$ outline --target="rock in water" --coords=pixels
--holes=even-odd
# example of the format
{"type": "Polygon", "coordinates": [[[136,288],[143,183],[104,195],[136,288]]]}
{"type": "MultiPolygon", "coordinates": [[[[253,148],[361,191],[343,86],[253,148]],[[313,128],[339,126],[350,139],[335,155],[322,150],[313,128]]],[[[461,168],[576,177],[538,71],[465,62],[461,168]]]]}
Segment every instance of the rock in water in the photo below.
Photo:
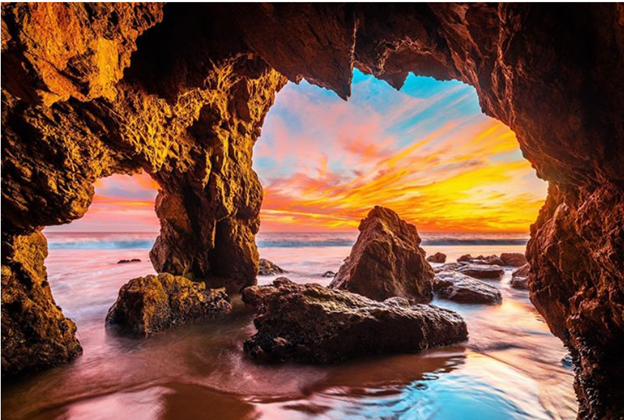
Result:
{"type": "Polygon", "coordinates": [[[439,252],[436,253],[427,257],[426,260],[430,262],[437,263],[445,263],[447,258],[446,254],[439,252]]]}
{"type": "Polygon", "coordinates": [[[495,255],[486,256],[480,255],[476,257],[472,257],[469,253],[458,258],[457,261],[461,263],[465,263],[485,265],[495,265],[502,266],[506,265],[504,261],[499,257],[495,255]]]}
{"type": "Polygon", "coordinates": [[[322,277],[327,278],[334,278],[336,275],[336,273],[332,271],[326,271],[322,276],[322,277]]]}
{"type": "Polygon", "coordinates": [[[528,263],[513,271],[512,276],[510,283],[511,287],[524,290],[528,290],[528,277],[530,269],[530,265],[528,263]]]}
{"type": "Polygon", "coordinates": [[[502,253],[500,257],[506,266],[518,267],[522,267],[523,265],[527,264],[527,259],[523,253],[502,253]]]}
{"type": "Polygon", "coordinates": [[[495,287],[466,275],[457,272],[449,271],[443,271],[436,274],[434,281],[434,289],[436,293],[440,298],[463,303],[486,304],[496,304],[502,302],[502,296],[499,290],[495,287]]]}
{"type": "Polygon", "coordinates": [[[174,326],[207,319],[212,319],[230,313],[232,308],[224,288],[218,289],[207,289],[205,284],[191,281],[183,277],[169,274],[161,274],[136,278],[131,280],[120,289],[118,298],[107,314],[106,321],[107,325],[117,325],[123,333],[136,336],[148,336],[174,326]]]}
{"type": "Polygon", "coordinates": [[[135,259],[123,259],[118,261],[117,264],[123,264],[130,263],[141,262],[141,260],[137,258],[133,258],[135,259]]]}
{"type": "Polygon", "coordinates": [[[296,284],[285,278],[279,278],[270,286],[253,286],[243,290],[244,302],[260,302],[257,316],[254,322],[258,332],[244,343],[244,351],[254,359],[269,362],[333,363],[360,356],[390,353],[408,353],[467,340],[467,327],[461,316],[452,311],[422,304],[411,306],[406,299],[394,297],[381,303],[347,291],[327,288],[318,284],[296,284]]]}
{"type": "Polygon", "coordinates": [[[469,264],[458,267],[456,271],[469,276],[480,279],[495,279],[500,280],[504,274],[504,269],[499,267],[488,265],[469,264]]]}
{"type": "Polygon", "coordinates": [[[270,261],[266,259],[261,258],[259,261],[259,268],[258,275],[263,276],[267,276],[271,275],[282,274],[286,272],[282,268],[270,261]]]}
{"type": "Polygon", "coordinates": [[[330,287],[356,293],[378,301],[397,296],[405,298],[412,302],[429,302],[433,296],[433,270],[425,259],[425,251],[419,247],[421,240],[415,226],[404,221],[392,210],[376,205],[359,225],[360,234],[348,257],[331,283],[330,287]]]}

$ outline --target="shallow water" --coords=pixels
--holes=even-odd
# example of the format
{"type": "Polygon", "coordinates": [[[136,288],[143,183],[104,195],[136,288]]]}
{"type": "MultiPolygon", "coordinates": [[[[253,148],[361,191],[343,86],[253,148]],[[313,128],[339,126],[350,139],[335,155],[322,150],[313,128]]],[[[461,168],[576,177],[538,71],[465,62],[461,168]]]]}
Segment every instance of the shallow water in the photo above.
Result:
{"type": "MultiPolygon", "coordinates": [[[[75,320],[85,353],[71,364],[33,375],[13,384],[4,383],[2,395],[2,419],[176,419],[199,418],[224,419],[480,419],[575,419],[576,403],[572,387],[573,372],[561,362],[567,354],[560,341],[551,335],[542,319],[532,307],[524,291],[509,288],[510,269],[501,282],[493,281],[503,292],[503,304],[496,306],[462,305],[440,300],[433,303],[458,311],[467,321],[470,337],[467,343],[417,354],[360,359],[344,364],[328,366],[285,365],[281,366],[255,365],[242,354],[242,342],[255,332],[250,317],[237,302],[235,314],[229,320],[187,326],[144,340],[122,338],[106,332],[103,320],[121,285],[131,278],[153,272],[146,249],[60,249],[52,245],[47,265],[54,296],[66,315],[75,320]],[[121,258],[142,258],[142,263],[115,264],[121,258]]],[[[288,277],[295,281],[327,283],[331,280],[319,276],[326,270],[336,271],[351,248],[347,246],[298,247],[296,240],[291,247],[263,247],[260,254],[290,271],[288,277]]],[[[464,253],[487,254],[522,250],[522,245],[463,245],[424,246],[428,253],[446,252],[451,262],[464,253]]],[[[265,276],[259,282],[268,284],[273,278],[265,276]]]]}

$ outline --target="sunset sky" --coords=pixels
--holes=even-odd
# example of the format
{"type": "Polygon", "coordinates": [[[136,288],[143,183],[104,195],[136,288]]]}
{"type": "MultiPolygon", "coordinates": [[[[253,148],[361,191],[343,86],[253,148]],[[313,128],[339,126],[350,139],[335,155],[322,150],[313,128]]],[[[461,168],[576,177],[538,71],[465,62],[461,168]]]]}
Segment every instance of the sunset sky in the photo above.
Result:
{"type": "MultiPolygon", "coordinates": [[[[527,232],[545,198],[546,183],[538,179],[529,163],[523,159],[513,132],[501,123],[482,114],[473,88],[458,82],[440,82],[430,78],[410,76],[400,92],[383,82],[355,71],[352,96],[347,103],[331,92],[303,82],[299,85],[289,84],[280,92],[266,119],[261,136],[254,149],[254,166],[266,191],[261,214],[262,231],[350,231],[356,229],[360,219],[375,205],[389,206],[422,231],[527,232]]],[[[157,187],[146,174],[132,176],[115,176],[98,181],[94,203],[85,218],[53,231],[158,231],[158,224],[153,208],[157,187]]]]}

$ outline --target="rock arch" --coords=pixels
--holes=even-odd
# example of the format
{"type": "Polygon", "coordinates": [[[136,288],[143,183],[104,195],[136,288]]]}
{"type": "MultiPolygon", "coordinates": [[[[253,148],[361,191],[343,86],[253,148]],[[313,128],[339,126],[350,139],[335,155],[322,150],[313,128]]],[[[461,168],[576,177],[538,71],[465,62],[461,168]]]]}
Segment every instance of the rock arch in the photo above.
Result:
{"type": "Polygon", "coordinates": [[[237,290],[253,282],[258,258],[254,242],[262,194],[259,182],[251,167],[252,148],[276,92],[287,82],[303,78],[348,98],[353,66],[400,88],[408,72],[467,82],[476,88],[484,112],[514,129],[524,155],[550,184],[549,197],[532,229],[527,254],[532,266],[529,284],[533,302],[553,331],[572,351],[577,371],[576,385],[582,418],[617,418],[623,411],[624,389],[618,379],[624,369],[619,353],[624,346],[624,117],[624,8],[620,5],[435,4],[397,5],[355,4],[281,5],[35,4],[2,5],[2,367],[4,374],[39,369],[69,360],[80,351],[73,324],[55,307],[45,275],[46,242],[38,231],[44,226],[69,222],[85,214],[93,194],[92,184],[98,177],[144,169],[162,185],[156,207],[163,229],[151,255],[155,268],[237,290]]]}

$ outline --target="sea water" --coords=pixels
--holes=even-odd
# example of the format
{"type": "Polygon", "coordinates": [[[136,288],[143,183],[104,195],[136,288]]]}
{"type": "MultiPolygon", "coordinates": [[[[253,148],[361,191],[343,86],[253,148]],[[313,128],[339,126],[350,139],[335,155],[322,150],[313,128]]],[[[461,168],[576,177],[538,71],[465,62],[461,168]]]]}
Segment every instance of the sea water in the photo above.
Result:
{"type": "MultiPolygon", "coordinates": [[[[120,287],[130,279],[154,272],[147,256],[156,234],[102,233],[47,233],[50,253],[46,261],[49,279],[57,303],[76,323],[84,354],[71,363],[12,382],[2,381],[2,419],[65,419],[69,420],[134,419],[395,419],[493,420],[504,419],[575,419],[577,406],[572,386],[573,374],[561,342],[555,338],[529,301],[527,292],[509,288],[510,268],[501,281],[488,281],[502,290],[503,304],[494,306],[458,304],[438,299],[431,303],[457,311],[466,319],[470,336],[466,343],[412,354],[357,359],[347,363],[325,366],[297,365],[258,365],[244,356],[241,343],[255,333],[251,317],[238,301],[230,319],[185,326],[145,339],[122,338],[106,330],[103,319],[116,298],[120,287]],[[118,259],[141,258],[139,263],[117,264],[118,259]]],[[[261,256],[285,268],[291,281],[327,284],[332,280],[321,276],[325,271],[337,271],[358,233],[263,233],[257,239],[261,256]]],[[[524,251],[527,235],[501,234],[421,234],[426,253],[446,252],[449,262],[466,253],[474,255],[524,251]]],[[[260,284],[269,283],[275,277],[259,277],[260,284]]]]}

